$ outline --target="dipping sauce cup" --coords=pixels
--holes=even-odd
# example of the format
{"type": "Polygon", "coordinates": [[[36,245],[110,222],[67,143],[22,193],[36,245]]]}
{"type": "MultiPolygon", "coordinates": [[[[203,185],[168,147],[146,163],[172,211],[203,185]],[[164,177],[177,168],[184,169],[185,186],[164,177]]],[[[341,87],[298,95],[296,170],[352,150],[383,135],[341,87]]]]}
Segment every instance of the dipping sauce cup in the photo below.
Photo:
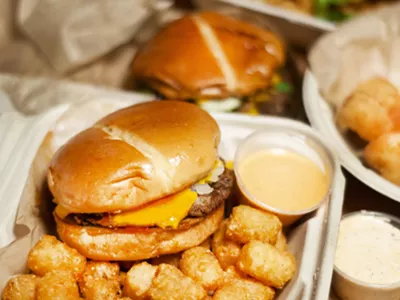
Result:
{"type": "Polygon", "coordinates": [[[288,122],[287,126],[280,122],[282,124],[255,132],[242,141],[236,152],[234,163],[234,169],[240,193],[240,203],[256,207],[277,215],[285,226],[290,225],[303,216],[316,210],[331,196],[332,179],[336,174],[334,156],[314,131],[304,124],[293,125],[294,122],[288,122]]]}
{"type": "Polygon", "coordinates": [[[400,220],[394,216],[383,213],[367,211],[360,211],[344,215],[341,222],[335,260],[332,286],[338,296],[343,299],[348,300],[396,300],[400,299],[400,220]]]}

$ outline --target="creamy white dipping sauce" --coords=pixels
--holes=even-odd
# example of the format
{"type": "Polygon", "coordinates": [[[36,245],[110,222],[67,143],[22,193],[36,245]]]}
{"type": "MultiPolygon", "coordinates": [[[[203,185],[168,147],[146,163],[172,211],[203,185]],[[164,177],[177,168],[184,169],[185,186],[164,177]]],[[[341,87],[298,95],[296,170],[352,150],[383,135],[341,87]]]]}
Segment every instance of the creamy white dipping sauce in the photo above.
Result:
{"type": "Polygon", "coordinates": [[[358,214],[345,218],[341,221],[336,252],[335,265],[339,270],[351,277],[370,284],[374,284],[389,285],[400,281],[400,230],[388,222],[383,218],[377,216],[358,214]]]}

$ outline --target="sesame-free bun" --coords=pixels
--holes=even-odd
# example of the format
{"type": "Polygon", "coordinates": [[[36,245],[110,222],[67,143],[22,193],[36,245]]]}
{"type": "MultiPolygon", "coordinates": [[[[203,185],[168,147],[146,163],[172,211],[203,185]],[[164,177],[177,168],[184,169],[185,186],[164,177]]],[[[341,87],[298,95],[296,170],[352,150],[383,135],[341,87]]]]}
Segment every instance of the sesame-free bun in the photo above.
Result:
{"type": "Polygon", "coordinates": [[[50,164],[48,175],[48,183],[56,203],[60,204],[71,212],[78,213],[97,213],[122,211],[134,208],[185,189],[208,174],[212,169],[218,156],[217,150],[220,140],[220,130],[215,120],[206,112],[192,104],[178,101],[153,101],[132,106],[118,111],[107,116],[88,129],[75,136],[56,152],[50,164]]]}
{"type": "Polygon", "coordinates": [[[100,227],[81,226],[62,220],[55,214],[54,214],[57,225],[57,230],[61,240],[71,247],[75,248],[84,256],[91,259],[103,261],[126,261],[141,260],[159,256],[161,255],[177,253],[200,244],[215,232],[218,228],[223,218],[224,212],[224,203],[221,206],[203,218],[194,221],[186,220],[188,225],[182,224],[182,228],[175,229],[147,228],[129,227],[125,229],[111,229],[100,227]]]}
{"type": "Polygon", "coordinates": [[[208,98],[216,99],[231,96],[242,96],[249,95],[260,89],[268,87],[275,70],[284,64],[285,58],[285,49],[283,43],[273,32],[230,17],[213,12],[204,12],[186,16],[171,23],[164,28],[141,49],[137,53],[132,64],[133,81],[149,86],[169,99],[208,98]]]}

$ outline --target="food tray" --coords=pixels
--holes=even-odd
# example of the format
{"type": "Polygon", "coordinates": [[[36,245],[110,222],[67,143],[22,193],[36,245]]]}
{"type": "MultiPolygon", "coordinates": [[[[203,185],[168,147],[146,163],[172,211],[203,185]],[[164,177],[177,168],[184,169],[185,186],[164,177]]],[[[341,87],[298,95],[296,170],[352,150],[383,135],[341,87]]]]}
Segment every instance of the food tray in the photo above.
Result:
{"type": "Polygon", "coordinates": [[[318,88],[317,82],[311,71],[307,71],[304,79],[303,88],[303,96],[305,109],[308,117],[312,125],[328,138],[334,145],[343,166],[351,173],[361,181],[370,187],[384,195],[400,203],[400,191],[399,187],[384,178],[374,171],[365,166],[356,154],[356,150],[351,148],[339,131],[336,125],[333,110],[320,94],[318,88]]]}
{"type": "Polygon", "coordinates": [[[204,9],[213,9],[217,3],[223,7],[228,6],[233,6],[246,9],[250,11],[257,12],[264,15],[271,23],[275,24],[290,43],[294,45],[308,49],[317,39],[323,33],[334,30],[336,26],[331,22],[318,19],[314,17],[303,14],[297,12],[284,9],[265,3],[259,0],[194,0],[197,6],[204,9]]]}
{"type": "MultiPolygon", "coordinates": [[[[55,232],[53,223],[38,217],[36,209],[26,209],[33,206],[35,196],[27,194],[29,190],[29,185],[41,178],[35,178],[35,173],[29,172],[29,164],[38,165],[45,169],[44,161],[37,160],[40,155],[36,154],[36,159],[32,162],[38,146],[43,140],[48,129],[54,127],[57,118],[68,109],[74,111],[73,105],[62,105],[54,108],[42,114],[27,118],[16,113],[4,113],[3,117],[7,115],[7,127],[12,123],[22,124],[24,129],[14,133],[16,135],[0,145],[0,152],[7,148],[12,149],[17,143],[29,138],[26,133],[34,124],[42,129],[39,134],[31,135],[31,145],[35,145],[13,155],[8,154],[10,158],[6,170],[12,170],[18,179],[19,186],[15,185],[13,191],[0,198],[6,199],[9,204],[14,206],[14,214],[20,202],[15,227],[24,227],[23,232],[16,236],[17,240],[0,250],[0,289],[9,277],[13,275],[24,271],[28,252],[40,236],[46,232],[55,232]],[[43,226],[37,224],[44,222],[43,226]],[[23,187],[25,181],[27,185],[23,187]]],[[[289,232],[288,239],[289,249],[296,257],[298,265],[298,270],[294,278],[276,299],[296,300],[303,299],[328,299],[329,290],[333,266],[333,260],[342,208],[345,181],[337,161],[335,167],[337,171],[330,201],[325,203],[317,212],[303,220],[289,232]]],[[[222,142],[220,148],[221,157],[228,160],[233,159],[236,148],[243,139],[254,131],[271,126],[283,125],[287,127],[296,129],[320,139],[319,135],[309,127],[299,122],[281,118],[267,117],[253,117],[236,114],[213,114],[219,124],[222,134],[222,142]]],[[[64,120],[64,124],[80,122],[76,117],[86,116],[84,112],[80,111],[75,114],[68,114],[69,118],[64,120]]],[[[2,172],[0,178],[1,182],[10,179],[10,172],[2,172]]],[[[14,227],[14,219],[9,218],[0,225],[14,227]]],[[[135,103],[135,97],[127,93],[127,98],[131,98],[129,104],[135,103]]],[[[7,236],[3,231],[2,236],[10,241],[15,237],[7,236]]],[[[115,100],[120,108],[121,99],[117,96],[115,100]]],[[[106,102],[108,111],[112,96],[106,102]]],[[[82,109],[90,109],[89,105],[83,105],[82,109]]],[[[48,193],[46,201],[52,201],[48,193]]],[[[3,164],[0,169],[5,169],[3,164]]],[[[50,212],[40,212],[45,214],[50,212]]]]}

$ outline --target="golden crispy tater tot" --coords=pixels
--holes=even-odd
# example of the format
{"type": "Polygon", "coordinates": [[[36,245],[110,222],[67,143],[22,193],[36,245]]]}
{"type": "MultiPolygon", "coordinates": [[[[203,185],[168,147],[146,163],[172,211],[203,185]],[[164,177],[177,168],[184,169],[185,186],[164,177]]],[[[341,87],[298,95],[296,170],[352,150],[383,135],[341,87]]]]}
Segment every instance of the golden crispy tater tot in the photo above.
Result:
{"type": "Polygon", "coordinates": [[[225,270],[224,275],[224,285],[225,285],[232,282],[233,281],[239,279],[245,279],[249,277],[238,269],[238,268],[234,266],[230,266],[225,270]]]}
{"type": "Polygon", "coordinates": [[[254,280],[242,279],[237,279],[225,285],[220,289],[215,292],[213,299],[216,300],[229,300],[233,299],[238,300],[271,300],[274,298],[275,292],[272,288],[265,286],[261,283],[254,280]]]}
{"type": "Polygon", "coordinates": [[[270,286],[281,289],[295,274],[296,266],[295,259],[292,254],[286,252],[280,253],[274,246],[258,241],[251,241],[243,247],[238,261],[237,266],[242,272],[255,278],[268,286],[270,286]]]}
{"type": "Polygon", "coordinates": [[[346,100],[343,106],[339,110],[337,116],[337,122],[341,131],[351,130],[358,134],[361,138],[367,141],[372,141],[381,135],[392,130],[393,124],[386,109],[382,107],[373,99],[363,94],[355,94],[346,100]]]}
{"type": "Polygon", "coordinates": [[[176,267],[179,267],[179,262],[181,258],[181,253],[176,253],[178,254],[165,255],[154,258],[151,259],[151,263],[152,265],[169,264],[176,267]]]}
{"type": "Polygon", "coordinates": [[[387,80],[379,78],[375,78],[361,83],[338,111],[337,118],[338,125],[341,130],[345,130],[349,129],[355,132],[362,138],[367,141],[372,141],[383,134],[392,130],[395,126],[392,114],[395,113],[400,104],[400,95],[396,88],[387,80]]]}
{"type": "Polygon", "coordinates": [[[282,224],[276,216],[266,212],[251,207],[249,206],[241,205],[234,208],[228,220],[227,227],[225,235],[230,239],[243,244],[247,243],[252,240],[256,240],[274,245],[276,242],[278,234],[282,228],[282,224]]]}
{"type": "Polygon", "coordinates": [[[11,278],[7,283],[3,291],[2,296],[2,300],[36,300],[36,287],[38,282],[38,278],[35,275],[31,274],[29,275],[20,275],[16,277],[11,278]]]}
{"type": "Polygon", "coordinates": [[[170,265],[166,264],[162,264],[158,267],[158,271],[154,279],[151,287],[149,293],[151,299],[154,300],[179,300],[183,299],[188,300],[202,300],[208,296],[205,290],[200,285],[195,282],[189,277],[185,276],[180,270],[170,265]]]}
{"type": "Polygon", "coordinates": [[[194,247],[183,252],[181,260],[179,265],[181,270],[183,274],[192,278],[196,282],[202,285],[202,287],[208,291],[212,291],[217,289],[223,283],[223,279],[224,273],[220,266],[218,261],[214,255],[211,251],[203,247],[194,247]]]}
{"type": "Polygon", "coordinates": [[[123,289],[123,295],[135,299],[145,299],[148,297],[148,293],[151,286],[158,267],[150,265],[146,262],[142,262],[142,263],[134,265],[129,271],[126,275],[126,280],[123,289]]]}
{"type": "Polygon", "coordinates": [[[232,265],[235,265],[239,256],[241,250],[241,246],[237,243],[233,241],[226,239],[225,236],[226,227],[227,219],[221,223],[221,227],[217,230],[213,236],[212,243],[212,250],[214,254],[217,258],[222,268],[225,269],[232,265]]]}
{"type": "Polygon", "coordinates": [[[55,271],[51,272],[47,272],[45,276],[40,279],[37,288],[37,299],[44,300],[75,300],[80,299],[78,286],[72,273],[67,271],[55,271]]]}
{"type": "Polygon", "coordinates": [[[400,186],[400,132],[394,132],[392,133],[385,134],[373,141],[368,144],[364,151],[364,157],[368,165],[374,169],[378,172],[385,178],[390,181],[400,186]]]}
{"type": "Polygon", "coordinates": [[[278,235],[276,243],[275,242],[275,247],[278,251],[283,252],[287,251],[287,241],[286,237],[282,231],[280,231],[278,235]]]}
{"type": "Polygon", "coordinates": [[[45,234],[31,250],[28,256],[28,266],[36,275],[43,276],[49,272],[56,271],[61,271],[65,270],[69,271],[73,274],[75,279],[78,279],[85,269],[86,263],[86,258],[80,254],[74,249],[69,247],[55,238],[54,236],[46,235],[45,234]]]}
{"type": "Polygon", "coordinates": [[[198,246],[203,247],[209,250],[211,250],[211,238],[206,239],[203,243],[202,243],[198,246]]]}
{"type": "Polygon", "coordinates": [[[103,262],[88,262],[85,270],[81,278],[78,283],[79,283],[80,290],[83,295],[85,299],[92,300],[105,300],[107,299],[114,300],[120,292],[119,271],[119,265],[115,263],[103,262]]]}

